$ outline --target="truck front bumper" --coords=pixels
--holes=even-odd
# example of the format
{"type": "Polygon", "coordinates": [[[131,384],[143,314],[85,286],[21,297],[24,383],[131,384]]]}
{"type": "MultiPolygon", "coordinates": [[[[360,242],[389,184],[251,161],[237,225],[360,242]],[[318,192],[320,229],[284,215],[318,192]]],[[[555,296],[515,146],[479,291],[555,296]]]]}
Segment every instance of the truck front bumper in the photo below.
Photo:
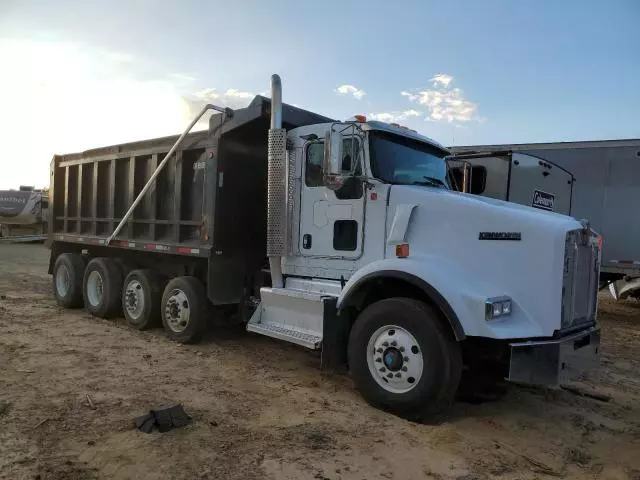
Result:
{"type": "Polygon", "coordinates": [[[598,364],[600,337],[600,331],[598,327],[592,327],[561,338],[538,341],[525,341],[510,344],[510,364],[508,380],[520,383],[543,386],[551,386],[564,384],[584,371],[598,364]]]}

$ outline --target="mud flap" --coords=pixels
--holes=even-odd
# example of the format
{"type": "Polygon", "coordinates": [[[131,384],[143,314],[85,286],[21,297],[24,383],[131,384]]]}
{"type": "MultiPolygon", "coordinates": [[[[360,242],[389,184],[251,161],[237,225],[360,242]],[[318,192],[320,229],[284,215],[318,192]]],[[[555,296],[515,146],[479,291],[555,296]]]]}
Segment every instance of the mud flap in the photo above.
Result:
{"type": "Polygon", "coordinates": [[[338,371],[345,370],[347,366],[347,349],[350,327],[351,323],[344,310],[340,316],[337,309],[337,297],[325,297],[322,299],[323,305],[323,335],[321,355],[321,369],[324,371],[338,371]]]}

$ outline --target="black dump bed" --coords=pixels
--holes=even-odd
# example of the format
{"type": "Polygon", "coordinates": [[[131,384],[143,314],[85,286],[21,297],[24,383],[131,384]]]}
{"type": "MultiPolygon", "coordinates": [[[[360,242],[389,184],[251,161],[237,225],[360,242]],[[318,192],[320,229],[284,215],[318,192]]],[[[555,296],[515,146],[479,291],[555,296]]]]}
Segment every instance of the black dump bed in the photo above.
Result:
{"type": "MultiPolygon", "coordinates": [[[[138,250],[153,250],[159,253],[186,254],[206,257],[213,253],[221,257],[245,257],[264,258],[266,237],[267,136],[270,120],[270,100],[257,95],[247,108],[235,110],[231,119],[219,114],[210,117],[210,130],[191,133],[167,164],[110,247],[138,250]]],[[[106,241],[166,154],[179,137],[172,136],[101,148],[78,153],[54,156],[51,166],[50,197],[52,220],[49,227],[49,243],[60,242],[104,246],[106,241]]],[[[283,104],[283,126],[288,129],[305,125],[328,122],[332,119],[283,104]]]]}

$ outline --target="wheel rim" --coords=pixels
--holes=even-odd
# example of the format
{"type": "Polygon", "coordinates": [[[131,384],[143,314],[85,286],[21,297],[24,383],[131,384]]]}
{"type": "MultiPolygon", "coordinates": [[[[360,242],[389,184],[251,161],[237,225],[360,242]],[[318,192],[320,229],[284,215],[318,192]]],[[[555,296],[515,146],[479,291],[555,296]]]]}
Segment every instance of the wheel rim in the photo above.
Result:
{"type": "Polygon", "coordinates": [[[58,293],[61,297],[65,297],[68,293],[70,289],[70,282],[71,284],[69,268],[65,265],[60,265],[56,272],[55,279],[56,285],[56,289],[58,293]]]}
{"type": "Polygon", "coordinates": [[[127,314],[132,320],[138,320],[142,316],[145,306],[144,295],[142,286],[138,280],[131,280],[126,286],[124,303],[127,314]]]}
{"type": "Polygon", "coordinates": [[[393,325],[389,325],[380,328],[373,333],[369,340],[367,350],[367,362],[371,375],[380,386],[387,391],[394,393],[405,393],[413,389],[418,383],[422,375],[424,366],[422,351],[415,337],[404,328],[393,325]]]}
{"type": "Polygon", "coordinates": [[[100,305],[103,295],[104,287],[104,283],[101,274],[97,271],[94,270],[89,273],[87,280],[86,288],[87,298],[90,304],[95,307],[100,305]]]}
{"type": "Polygon", "coordinates": [[[165,316],[167,325],[174,333],[181,333],[186,329],[189,323],[190,311],[190,305],[186,294],[181,289],[173,289],[170,293],[169,297],[165,305],[165,316]]]}

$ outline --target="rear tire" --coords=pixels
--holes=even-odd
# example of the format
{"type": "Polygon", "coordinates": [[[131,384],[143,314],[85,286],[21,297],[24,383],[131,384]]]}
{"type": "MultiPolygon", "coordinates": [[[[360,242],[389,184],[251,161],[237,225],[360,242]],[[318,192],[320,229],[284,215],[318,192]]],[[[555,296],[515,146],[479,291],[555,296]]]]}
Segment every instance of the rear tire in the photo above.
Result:
{"type": "Polygon", "coordinates": [[[53,291],[57,304],[65,308],[80,308],[83,304],[83,277],[85,268],[85,264],[81,255],[74,253],[63,253],[57,257],[53,267],[52,284],[53,291]]]}
{"type": "Polygon", "coordinates": [[[83,285],[83,292],[85,307],[92,315],[101,318],[111,318],[121,315],[121,296],[123,281],[123,277],[122,272],[116,262],[108,258],[94,258],[88,264],[85,270],[83,285]]]}
{"type": "Polygon", "coordinates": [[[358,317],[350,333],[348,353],[351,375],[362,396],[372,405],[416,421],[431,421],[448,409],[454,400],[462,369],[462,361],[460,348],[453,335],[442,323],[436,312],[423,302],[408,298],[390,298],[375,303],[367,307],[358,317]]]}
{"type": "Polygon", "coordinates": [[[151,270],[146,269],[144,270],[134,270],[129,273],[123,282],[122,295],[122,308],[124,316],[128,324],[132,327],[139,330],[143,330],[160,325],[161,319],[162,286],[163,286],[162,278],[151,270]]]}
{"type": "Polygon", "coordinates": [[[174,278],[169,281],[164,290],[161,311],[163,327],[171,340],[182,343],[194,343],[200,340],[206,328],[211,309],[204,286],[197,278],[188,276],[174,278]]]}

